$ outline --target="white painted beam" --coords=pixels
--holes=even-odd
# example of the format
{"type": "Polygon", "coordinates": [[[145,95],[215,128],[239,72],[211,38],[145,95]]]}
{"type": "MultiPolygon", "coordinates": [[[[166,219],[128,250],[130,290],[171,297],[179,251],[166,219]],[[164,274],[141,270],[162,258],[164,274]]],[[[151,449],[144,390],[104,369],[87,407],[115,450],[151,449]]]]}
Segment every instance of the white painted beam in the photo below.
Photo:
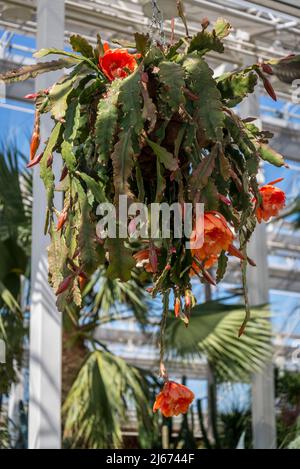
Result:
{"type": "MultiPolygon", "coordinates": [[[[48,266],[46,249],[49,243],[49,238],[44,236],[44,221],[46,210],[46,196],[44,187],[39,174],[39,168],[35,166],[33,178],[33,216],[32,239],[32,257],[30,333],[30,369],[29,424],[29,449],[57,449],[61,447],[61,356],[62,348],[61,344],[62,336],[61,314],[56,310],[54,294],[48,284],[48,266]]],[[[64,48],[64,0],[38,0],[37,5],[37,48],[50,47],[64,48]]],[[[37,89],[45,89],[57,79],[57,72],[38,77],[36,84],[37,89]]],[[[41,142],[45,141],[53,125],[48,117],[42,118],[41,131],[41,142]]],[[[60,208],[62,203],[61,195],[56,195],[56,207],[60,208]]],[[[57,167],[56,174],[60,171],[57,167]]]]}
{"type": "MultiPolygon", "coordinates": [[[[252,384],[252,415],[253,449],[272,449],[276,448],[276,431],[275,408],[274,385],[274,371],[272,362],[266,364],[265,369],[260,372],[253,375],[252,384]]],[[[259,224],[256,229],[249,244],[248,253],[250,258],[254,259],[256,263],[256,267],[249,266],[247,275],[249,294],[249,302],[253,306],[269,303],[268,255],[266,227],[264,224],[259,224]]],[[[260,113],[259,102],[259,90],[252,95],[241,105],[241,116],[244,118],[248,116],[257,117],[259,122],[260,113]]]]}
{"type": "MultiPolygon", "coordinates": [[[[276,429],[275,406],[274,383],[274,367],[272,362],[269,362],[261,372],[253,375],[252,384],[252,417],[253,445],[254,449],[276,449],[276,429]]],[[[249,256],[255,260],[257,264],[256,268],[250,266],[248,275],[249,297],[250,304],[254,306],[267,303],[269,302],[268,285],[268,264],[266,236],[266,228],[264,224],[257,226],[249,247],[249,256]]]]}

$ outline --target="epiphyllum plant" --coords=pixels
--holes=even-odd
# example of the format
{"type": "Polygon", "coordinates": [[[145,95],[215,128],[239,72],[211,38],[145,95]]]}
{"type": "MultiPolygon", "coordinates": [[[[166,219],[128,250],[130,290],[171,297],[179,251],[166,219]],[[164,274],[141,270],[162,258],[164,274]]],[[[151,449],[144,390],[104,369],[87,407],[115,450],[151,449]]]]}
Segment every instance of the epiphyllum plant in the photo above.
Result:
{"type": "MultiPolygon", "coordinates": [[[[258,130],[251,118],[242,120],[231,109],[253,92],[259,78],[272,98],[277,99],[266,74],[273,72],[268,64],[258,64],[214,78],[204,56],[211,51],[221,53],[225,50],[222,41],[230,33],[230,25],[220,18],[210,30],[208,21],[204,21],[198,34],[167,43],[152,42],[149,35],[137,33],[129,49],[111,49],[98,38],[96,50],[81,36],[71,36],[72,53],[45,48],[36,54],[38,58],[53,54],[63,56],[57,60],[22,68],[0,77],[7,82],[22,80],[53,69],[70,68],[70,72],[48,90],[43,90],[32,96],[36,103],[35,125],[32,140],[29,166],[40,165],[40,173],[47,191],[46,231],[52,236],[49,251],[49,280],[57,295],[59,309],[82,307],[81,288],[100,265],[109,277],[128,281],[137,265],[145,267],[153,276],[152,296],[162,294],[164,304],[160,338],[160,371],[165,384],[153,410],[161,409],[168,416],[186,411],[194,395],[186,388],[168,380],[164,362],[164,330],[169,309],[169,293],[173,291],[175,314],[187,324],[195,302],[191,287],[191,277],[197,275],[201,281],[213,284],[221,281],[226,271],[228,255],[240,257],[246,299],[246,264],[252,261],[247,258],[247,244],[258,221],[267,220],[283,207],[285,199],[284,193],[272,185],[259,188],[257,177],[260,161],[265,160],[276,166],[284,165],[283,158],[267,146],[271,134],[258,130]],[[186,239],[139,240],[139,244],[128,239],[108,239],[104,242],[96,237],[97,205],[103,202],[118,203],[118,195],[126,195],[132,200],[148,204],[155,202],[205,203],[204,245],[195,251],[186,249],[186,239]],[[53,129],[40,153],[40,116],[48,112],[53,120],[53,129]],[[52,167],[54,153],[60,155],[63,165],[60,183],[55,189],[52,167]],[[54,205],[54,189],[64,191],[64,208],[59,213],[54,205]],[[216,267],[216,275],[207,270],[216,267]]],[[[249,309],[246,301],[246,320],[249,316],[249,309]]],[[[245,321],[239,333],[245,329],[245,321]]]]}

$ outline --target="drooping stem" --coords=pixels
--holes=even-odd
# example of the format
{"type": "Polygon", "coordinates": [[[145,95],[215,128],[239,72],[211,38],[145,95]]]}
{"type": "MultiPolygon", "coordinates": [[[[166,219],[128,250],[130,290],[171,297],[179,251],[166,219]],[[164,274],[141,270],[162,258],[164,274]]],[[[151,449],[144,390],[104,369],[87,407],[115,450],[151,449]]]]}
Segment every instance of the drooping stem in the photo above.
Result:
{"type": "MultiPolygon", "coordinates": [[[[241,265],[242,281],[244,298],[245,306],[245,312],[246,310],[245,318],[242,325],[241,326],[239,332],[239,337],[241,337],[244,333],[249,320],[250,320],[251,316],[248,293],[247,278],[247,260],[243,260],[245,261],[241,261],[241,265]]],[[[247,253],[246,246],[244,246],[242,250],[242,251],[244,255],[245,259],[247,259],[247,253]]]]}
{"type": "Polygon", "coordinates": [[[163,311],[160,329],[160,375],[166,382],[168,378],[168,376],[164,362],[165,348],[165,333],[169,308],[169,298],[170,292],[168,291],[164,293],[163,300],[163,311]]]}
{"type": "Polygon", "coordinates": [[[186,38],[189,38],[189,32],[187,23],[186,18],[184,13],[184,9],[183,4],[181,0],[177,0],[177,5],[178,15],[181,19],[184,25],[186,34],[186,38]]]}

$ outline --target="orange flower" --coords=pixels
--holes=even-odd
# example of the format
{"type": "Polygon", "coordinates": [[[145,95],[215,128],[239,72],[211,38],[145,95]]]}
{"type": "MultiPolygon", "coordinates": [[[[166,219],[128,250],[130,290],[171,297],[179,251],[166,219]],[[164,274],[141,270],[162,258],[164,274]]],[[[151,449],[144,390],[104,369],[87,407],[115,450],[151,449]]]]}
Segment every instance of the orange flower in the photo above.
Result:
{"type": "Polygon", "coordinates": [[[126,78],[130,73],[134,71],[137,66],[136,58],[140,58],[140,54],[131,54],[125,49],[119,49],[111,50],[106,42],[104,45],[104,50],[105,52],[103,56],[99,58],[99,66],[108,79],[112,81],[117,78],[126,78]]]}
{"type": "MultiPolygon", "coordinates": [[[[201,262],[203,262],[203,266],[208,269],[214,265],[217,260],[219,255],[223,250],[227,251],[232,243],[234,238],[234,236],[227,224],[226,219],[219,212],[214,211],[204,213],[204,239],[203,246],[197,249],[192,250],[192,255],[197,258],[201,262]]],[[[190,241],[195,242],[197,236],[197,232],[190,241]]],[[[199,271],[199,267],[194,265],[195,271],[199,271]]]]}
{"type": "Polygon", "coordinates": [[[177,298],[175,299],[174,308],[175,316],[176,318],[180,316],[181,308],[181,302],[179,298],[177,298]]]}
{"type": "Polygon", "coordinates": [[[165,417],[177,416],[180,414],[185,414],[194,398],[194,393],[190,389],[183,385],[172,381],[167,381],[164,385],[163,389],[158,395],[155,402],[153,408],[155,413],[159,408],[161,412],[165,417]]]}
{"type": "Polygon", "coordinates": [[[260,224],[263,220],[267,222],[272,216],[277,216],[281,209],[285,206],[286,198],[284,191],[277,187],[273,186],[273,182],[263,186],[259,190],[262,198],[262,202],[261,206],[257,207],[256,212],[257,219],[260,224]]]}
{"type": "Polygon", "coordinates": [[[68,215],[67,210],[63,210],[60,214],[58,218],[57,227],[57,231],[60,231],[63,227],[65,223],[67,220],[68,215]]]}
{"type": "Polygon", "coordinates": [[[155,248],[149,248],[151,249],[146,249],[139,251],[135,254],[133,256],[136,261],[143,266],[146,271],[150,273],[156,273],[158,268],[157,263],[157,256],[159,251],[155,248]]]}

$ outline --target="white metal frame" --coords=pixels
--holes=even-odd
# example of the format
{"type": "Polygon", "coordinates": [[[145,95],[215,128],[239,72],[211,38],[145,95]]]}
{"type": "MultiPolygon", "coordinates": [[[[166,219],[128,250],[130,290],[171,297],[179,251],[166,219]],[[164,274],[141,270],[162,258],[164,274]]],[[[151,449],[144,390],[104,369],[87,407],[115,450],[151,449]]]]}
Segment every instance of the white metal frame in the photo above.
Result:
{"type": "MultiPolygon", "coordinates": [[[[62,326],[61,315],[56,308],[54,294],[48,283],[47,245],[49,244],[49,238],[44,236],[44,223],[43,216],[46,212],[47,203],[44,187],[39,175],[39,168],[35,167],[33,181],[33,212],[32,245],[31,303],[30,318],[30,360],[29,369],[30,373],[29,396],[29,449],[57,449],[61,447],[61,382],[62,326]]],[[[45,47],[50,43],[55,47],[62,48],[64,39],[64,0],[39,0],[37,13],[38,17],[37,43],[40,48],[45,47]]],[[[49,76],[42,76],[37,79],[37,89],[46,89],[58,75],[49,76]]],[[[47,137],[52,127],[50,119],[46,117],[41,126],[41,136],[43,141],[47,137]]],[[[62,196],[56,194],[56,205],[59,209],[62,204],[62,196]]],[[[60,171],[56,167],[56,175],[60,171]]]]}

